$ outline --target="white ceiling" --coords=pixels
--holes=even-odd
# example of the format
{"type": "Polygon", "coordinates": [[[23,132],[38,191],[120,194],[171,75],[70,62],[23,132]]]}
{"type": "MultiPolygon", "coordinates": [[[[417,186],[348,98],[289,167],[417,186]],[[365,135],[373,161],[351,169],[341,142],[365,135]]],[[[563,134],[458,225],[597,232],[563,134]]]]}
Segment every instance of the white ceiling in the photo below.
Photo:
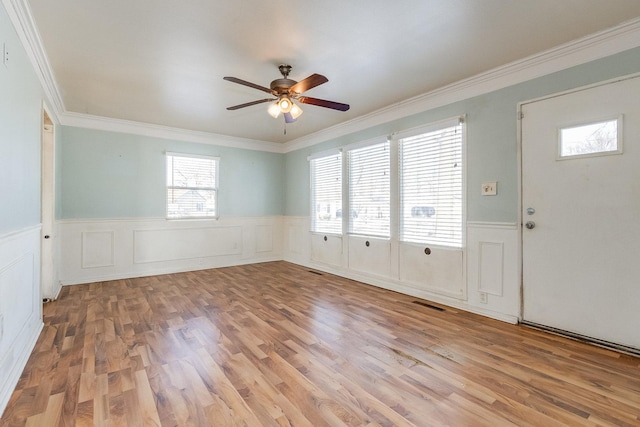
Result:
{"type": "Polygon", "coordinates": [[[28,0],[66,111],[264,141],[283,142],[294,140],[430,91],[619,24],[640,16],[640,0],[396,0],[294,0],[191,0],[187,1],[129,0],[89,1],[69,0],[28,0]],[[229,112],[226,107],[267,97],[263,92],[222,80],[224,76],[233,76],[265,86],[280,76],[277,66],[282,63],[293,65],[290,78],[299,81],[315,72],[326,76],[330,81],[309,91],[305,95],[351,104],[348,113],[303,104],[304,114],[284,132],[284,121],[267,115],[267,103],[229,112]]]}

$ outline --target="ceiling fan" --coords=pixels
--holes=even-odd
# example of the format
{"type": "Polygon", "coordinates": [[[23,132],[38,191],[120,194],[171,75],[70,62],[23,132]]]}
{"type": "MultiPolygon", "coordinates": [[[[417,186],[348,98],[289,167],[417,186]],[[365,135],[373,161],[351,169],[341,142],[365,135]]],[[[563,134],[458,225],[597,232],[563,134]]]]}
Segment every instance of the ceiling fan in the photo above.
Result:
{"type": "Polygon", "coordinates": [[[267,98],[233,106],[227,108],[227,110],[235,110],[267,102],[273,102],[268,109],[269,114],[276,118],[283,112],[286,123],[292,123],[302,114],[302,110],[298,105],[293,102],[294,100],[304,104],[313,105],[343,111],[349,110],[350,106],[346,104],[315,98],[300,95],[305,92],[329,81],[325,76],[318,74],[313,74],[299,82],[288,78],[292,66],[283,64],[278,67],[283,77],[272,81],[269,88],[265,87],[234,77],[224,77],[223,79],[228,81],[257,89],[270,94],[276,98],[267,98]]]}

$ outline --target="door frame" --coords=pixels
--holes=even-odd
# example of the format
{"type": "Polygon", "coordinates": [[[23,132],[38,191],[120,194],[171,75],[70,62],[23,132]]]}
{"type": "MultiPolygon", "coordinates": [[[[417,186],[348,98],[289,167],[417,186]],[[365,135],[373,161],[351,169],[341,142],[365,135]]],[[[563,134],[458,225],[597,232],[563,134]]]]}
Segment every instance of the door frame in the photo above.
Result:
{"type": "Polygon", "coordinates": [[[45,280],[43,272],[50,271],[50,277],[46,279],[50,284],[51,295],[41,294],[43,303],[56,299],[61,289],[57,279],[56,253],[58,252],[56,247],[57,237],[57,230],[55,218],[56,196],[55,162],[56,144],[56,126],[51,113],[45,102],[43,100],[42,105],[40,125],[41,141],[41,196],[40,200],[41,204],[41,240],[40,251],[41,255],[40,266],[40,291],[42,292],[45,280]],[[44,236],[47,231],[51,237],[49,250],[45,251],[44,248],[45,241],[44,236]],[[46,142],[46,135],[49,131],[45,130],[45,126],[52,126],[51,132],[51,142],[46,142]],[[50,224],[51,230],[45,230],[45,218],[47,214],[50,218],[50,224]],[[47,180],[51,191],[45,192],[44,187],[47,180]],[[50,150],[49,156],[45,156],[45,150],[50,150]],[[49,212],[45,212],[45,206],[50,206],[49,212]],[[45,268],[45,263],[49,263],[50,269],[45,268]],[[51,145],[47,148],[44,146],[47,144],[51,145]],[[48,176],[45,171],[49,171],[48,176]],[[45,258],[45,254],[50,255],[45,258]],[[47,203],[44,202],[48,198],[47,203]]]}
{"type": "MultiPolygon", "coordinates": [[[[518,317],[519,323],[526,324],[530,326],[578,339],[588,341],[594,344],[615,349],[619,351],[630,352],[626,346],[618,345],[611,343],[569,332],[560,330],[549,326],[528,323],[523,320],[524,310],[524,262],[523,213],[524,209],[523,202],[524,197],[523,190],[523,144],[522,121],[524,118],[522,109],[525,105],[595,88],[640,77],[640,72],[638,72],[604,80],[559,92],[552,93],[544,96],[520,102],[517,105],[517,155],[518,171],[517,175],[518,181],[518,211],[517,215],[518,235],[518,250],[519,266],[518,264],[520,283],[519,289],[520,299],[520,308],[518,317]]],[[[633,350],[633,354],[638,355],[633,350]]]]}

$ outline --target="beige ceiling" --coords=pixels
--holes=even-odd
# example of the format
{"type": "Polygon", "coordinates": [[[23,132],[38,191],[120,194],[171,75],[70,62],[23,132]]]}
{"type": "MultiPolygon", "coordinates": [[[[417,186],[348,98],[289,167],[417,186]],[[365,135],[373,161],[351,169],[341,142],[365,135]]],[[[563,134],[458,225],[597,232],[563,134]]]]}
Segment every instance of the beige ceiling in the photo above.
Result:
{"type": "Polygon", "coordinates": [[[290,141],[486,71],[619,24],[640,16],[639,0],[299,0],[108,0],[28,0],[66,111],[272,142],[290,141]],[[273,119],[266,113],[267,103],[229,112],[225,107],[268,97],[263,92],[222,80],[224,76],[233,76],[265,86],[280,76],[277,67],[282,62],[293,66],[290,78],[299,81],[313,73],[324,74],[330,81],[309,91],[306,95],[351,104],[348,113],[303,104],[304,114],[284,132],[283,118],[273,119]]]}

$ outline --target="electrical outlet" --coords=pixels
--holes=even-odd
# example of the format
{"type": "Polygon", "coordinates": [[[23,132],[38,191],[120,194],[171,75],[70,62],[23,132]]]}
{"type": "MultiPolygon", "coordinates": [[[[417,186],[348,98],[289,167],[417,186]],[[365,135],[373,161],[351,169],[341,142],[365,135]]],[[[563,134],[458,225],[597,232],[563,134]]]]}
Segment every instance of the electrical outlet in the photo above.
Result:
{"type": "Polygon", "coordinates": [[[9,57],[9,52],[8,52],[6,43],[3,43],[2,49],[2,53],[3,63],[5,66],[6,67],[8,67],[9,57]]]}
{"type": "Polygon", "coordinates": [[[481,303],[486,304],[487,304],[488,300],[488,296],[486,292],[481,292],[479,293],[480,301],[481,303]]]}
{"type": "Polygon", "coordinates": [[[482,184],[481,193],[483,196],[487,196],[496,195],[497,193],[497,182],[486,182],[482,184]]]}

